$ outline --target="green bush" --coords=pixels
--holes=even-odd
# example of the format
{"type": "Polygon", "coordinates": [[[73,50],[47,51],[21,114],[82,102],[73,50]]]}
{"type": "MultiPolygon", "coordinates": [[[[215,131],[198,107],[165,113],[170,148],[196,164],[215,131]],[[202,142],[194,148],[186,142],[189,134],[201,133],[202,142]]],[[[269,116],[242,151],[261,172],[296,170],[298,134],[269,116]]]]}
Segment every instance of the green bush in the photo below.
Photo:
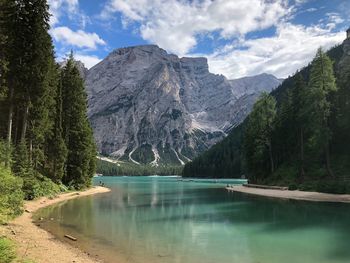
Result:
{"type": "Polygon", "coordinates": [[[298,189],[298,185],[294,183],[290,183],[292,184],[289,184],[288,189],[289,190],[293,191],[298,189]]]}
{"type": "Polygon", "coordinates": [[[36,174],[36,175],[24,177],[23,180],[23,191],[25,195],[25,199],[27,200],[31,200],[44,196],[54,196],[61,192],[62,187],[61,187],[46,177],[43,176],[39,174],[36,174]]]}
{"type": "Polygon", "coordinates": [[[265,179],[262,183],[263,184],[271,185],[288,186],[293,186],[297,180],[298,175],[298,171],[296,167],[291,165],[291,166],[284,165],[280,167],[273,174],[265,179]]]}
{"type": "Polygon", "coordinates": [[[299,189],[302,191],[316,191],[317,187],[317,182],[312,181],[308,181],[303,183],[299,186],[299,189]]]}
{"type": "Polygon", "coordinates": [[[12,151],[11,144],[10,146],[7,142],[0,140],[0,165],[2,165],[9,166],[11,163],[11,155],[12,151]]]}
{"type": "Polygon", "coordinates": [[[349,193],[350,187],[350,183],[341,181],[337,181],[333,180],[335,181],[319,181],[316,186],[316,191],[320,192],[338,194],[344,194],[349,193]]]}
{"type": "Polygon", "coordinates": [[[0,262],[3,263],[11,263],[16,257],[15,247],[13,243],[9,240],[5,238],[0,238],[0,262]]]}
{"type": "Polygon", "coordinates": [[[22,180],[12,175],[12,173],[7,169],[0,165],[0,223],[4,223],[18,215],[22,213],[23,198],[22,185],[22,180]]]}
{"type": "Polygon", "coordinates": [[[300,185],[300,190],[305,191],[315,191],[324,193],[341,194],[345,194],[350,193],[350,182],[334,179],[318,179],[320,180],[307,181],[300,185]]]}

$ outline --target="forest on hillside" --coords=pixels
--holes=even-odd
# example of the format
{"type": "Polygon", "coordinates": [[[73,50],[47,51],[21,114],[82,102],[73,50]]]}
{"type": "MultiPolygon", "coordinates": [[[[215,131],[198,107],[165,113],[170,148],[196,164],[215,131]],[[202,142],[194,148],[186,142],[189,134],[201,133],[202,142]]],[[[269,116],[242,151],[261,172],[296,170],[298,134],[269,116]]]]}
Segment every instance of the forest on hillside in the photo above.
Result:
{"type": "Polygon", "coordinates": [[[183,167],[180,165],[158,165],[158,166],[147,164],[133,164],[135,163],[121,161],[117,163],[113,163],[111,162],[98,159],[97,162],[96,172],[105,176],[141,176],[158,175],[162,176],[169,175],[181,175],[183,167]]]}
{"type": "Polygon", "coordinates": [[[190,177],[233,177],[238,178],[244,175],[250,182],[275,185],[287,185],[290,189],[315,190],[324,192],[345,193],[350,192],[350,71],[350,39],[346,39],[343,44],[332,49],[326,53],[319,49],[313,61],[306,67],[284,81],[281,86],[270,94],[262,94],[247,119],[239,126],[232,130],[229,136],[193,161],[185,166],[183,175],[190,177]]]}
{"type": "Polygon", "coordinates": [[[80,189],[90,186],[92,177],[95,172],[95,161],[96,151],[91,129],[86,115],[87,105],[84,84],[74,63],[73,55],[70,56],[65,66],[61,69],[55,61],[53,43],[49,31],[49,17],[48,6],[45,0],[30,1],[20,0],[16,1],[6,0],[0,0],[0,194],[0,222],[3,222],[21,213],[21,205],[23,198],[32,199],[45,195],[53,195],[67,189],[80,189]]]}

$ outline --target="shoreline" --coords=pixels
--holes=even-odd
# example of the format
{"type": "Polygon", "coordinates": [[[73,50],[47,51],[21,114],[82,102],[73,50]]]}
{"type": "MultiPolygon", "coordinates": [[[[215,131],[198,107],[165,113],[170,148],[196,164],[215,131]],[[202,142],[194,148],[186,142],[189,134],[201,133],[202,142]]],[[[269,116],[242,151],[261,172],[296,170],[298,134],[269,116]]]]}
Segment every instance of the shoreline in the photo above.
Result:
{"type": "Polygon", "coordinates": [[[307,201],[318,202],[325,202],[346,203],[350,203],[350,194],[332,194],[316,192],[311,192],[295,190],[291,191],[292,190],[281,190],[265,189],[253,188],[242,186],[233,186],[224,188],[229,192],[236,192],[248,194],[252,195],[268,197],[272,198],[287,199],[307,201]]]}
{"type": "Polygon", "coordinates": [[[24,213],[20,216],[9,222],[8,225],[0,226],[0,235],[5,236],[13,241],[16,245],[17,254],[19,259],[24,258],[28,258],[35,261],[37,263],[73,263],[92,263],[101,262],[101,261],[67,242],[65,243],[61,241],[53,235],[33,223],[33,214],[40,209],[49,206],[62,202],[81,197],[110,192],[108,188],[99,186],[95,186],[84,191],[78,191],[66,193],[63,193],[52,199],[45,197],[35,200],[24,202],[24,213]]]}

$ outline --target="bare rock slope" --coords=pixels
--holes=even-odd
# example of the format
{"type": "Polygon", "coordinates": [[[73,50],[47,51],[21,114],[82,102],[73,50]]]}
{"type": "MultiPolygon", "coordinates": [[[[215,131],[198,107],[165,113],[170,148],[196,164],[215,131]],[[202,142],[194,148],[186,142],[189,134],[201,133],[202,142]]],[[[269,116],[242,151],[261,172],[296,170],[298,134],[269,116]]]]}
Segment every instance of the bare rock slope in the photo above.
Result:
{"type": "Polygon", "coordinates": [[[139,163],[149,163],[157,165],[162,163],[183,164],[225,137],[229,130],[244,120],[259,95],[263,90],[269,92],[280,84],[280,80],[271,75],[266,74],[234,80],[229,80],[221,75],[216,75],[209,72],[206,58],[179,58],[154,45],[145,45],[118,49],[109,54],[105,59],[88,71],[84,71],[89,103],[88,113],[94,132],[99,151],[103,154],[139,163]]]}

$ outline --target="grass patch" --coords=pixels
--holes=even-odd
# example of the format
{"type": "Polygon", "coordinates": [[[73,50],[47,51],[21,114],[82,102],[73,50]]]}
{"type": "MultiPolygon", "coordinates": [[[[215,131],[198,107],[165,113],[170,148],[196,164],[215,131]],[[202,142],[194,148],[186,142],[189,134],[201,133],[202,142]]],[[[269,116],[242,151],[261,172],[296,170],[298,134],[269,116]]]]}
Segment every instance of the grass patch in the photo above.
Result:
{"type": "Polygon", "coordinates": [[[25,259],[19,259],[16,254],[16,249],[15,245],[12,241],[7,238],[3,237],[0,237],[0,263],[37,263],[34,261],[29,259],[23,258],[25,259]]]}
{"type": "Polygon", "coordinates": [[[13,263],[16,258],[16,254],[15,247],[13,243],[13,242],[6,238],[2,237],[1,239],[0,237],[0,262],[3,263],[13,263]]]}

